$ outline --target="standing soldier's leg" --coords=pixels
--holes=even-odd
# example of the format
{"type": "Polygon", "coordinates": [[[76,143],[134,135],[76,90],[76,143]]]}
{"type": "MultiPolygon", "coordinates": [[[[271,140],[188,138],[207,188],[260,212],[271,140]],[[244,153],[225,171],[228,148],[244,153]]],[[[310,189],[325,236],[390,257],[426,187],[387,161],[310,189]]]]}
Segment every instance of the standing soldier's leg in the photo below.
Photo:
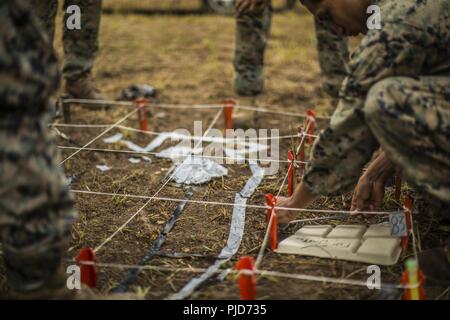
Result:
{"type": "Polygon", "coordinates": [[[2,156],[0,163],[0,217],[1,237],[3,241],[5,267],[9,284],[16,293],[33,294],[39,292],[38,297],[42,297],[42,290],[48,291],[50,295],[57,294],[55,290],[66,289],[65,274],[62,268],[62,258],[70,237],[71,226],[76,216],[73,205],[62,169],[59,165],[60,158],[54,141],[47,126],[48,121],[41,115],[29,115],[13,113],[2,115],[0,126],[0,148],[2,156]]]}
{"type": "Polygon", "coordinates": [[[260,94],[263,90],[263,77],[264,55],[270,31],[272,12],[272,7],[270,4],[268,7],[257,12],[250,12],[237,15],[236,39],[234,65],[235,71],[235,91],[238,95],[245,96],[254,96],[260,94]]]}
{"type": "Polygon", "coordinates": [[[323,84],[323,87],[326,93],[335,98],[338,98],[341,85],[347,74],[347,66],[349,59],[349,52],[347,40],[342,36],[340,36],[333,32],[329,26],[316,20],[315,22],[318,45],[318,52],[323,84]]]}
{"type": "Polygon", "coordinates": [[[289,9],[293,9],[298,1],[296,0],[286,0],[286,9],[291,10],[289,9]]]}
{"type": "Polygon", "coordinates": [[[10,286],[18,293],[31,293],[55,286],[65,287],[65,281],[59,272],[65,245],[70,238],[70,227],[76,215],[72,205],[72,200],[60,165],[56,146],[49,133],[48,124],[48,99],[58,86],[59,80],[58,65],[52,49],[38,21],[23,4],[22,0],[9,0],[0,2],[0,60],[4,62],[0,66],[0,165],[0,236],[2,241],[6,271],[10,286]]]}
{"type": "Polygon", "coordinates": [[[201,0],[201,6],[200,10],[203,11],[210,11],[211,9],[211,8],[209,4],[209,0],[201,0]]]}
{"type": "Polygon", "coordinates": [[[29,0],[32,7],[34,13],[41,21],[43,25],[49,36],[50,43],[53,44],[54,35],[55,31],[55,19],[58,7],[58,0],[29,0]]]}
{"type": "MultiPolygon", "coordinates": [[[[400,77],[396,78],[389,78],[378,83],[370,90],[364,110],[366,119],[373,133],[388,157],[401,171],[406,180],[423,192],[431,196],[435,202],[450,204],[450,77],[425,77],[418,80],[410,78],[400,77]]],[[[440,212],[450,218],[450,211],[440,212]]]]}
{"type": "Polygon", "coordinates": [[[92,82],[92,71],[95,59],[98,49],[98,43],[102,1],[100,0],[65,0],[64,5],[65,13],[63,23],[63,42],[65,58],[63,69],[63,75],[66,82],[66,89],[67,93],[76,98],[95,99],[101,100],[105,98],[94,86],[92,82]],[[67,8],[73,5],[78,6],[81,10],[81,29],[76,29],[72,30],[68,29],[66,23],[72,14],[67,12],[67,8]]]}

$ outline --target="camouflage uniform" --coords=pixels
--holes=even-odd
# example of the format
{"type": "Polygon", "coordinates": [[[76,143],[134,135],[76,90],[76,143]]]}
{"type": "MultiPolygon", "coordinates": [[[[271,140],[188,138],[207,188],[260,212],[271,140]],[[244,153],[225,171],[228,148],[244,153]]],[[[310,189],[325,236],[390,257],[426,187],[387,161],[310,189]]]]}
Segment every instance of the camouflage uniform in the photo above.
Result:
{"type": "MultiPolygon", "coordinates": [[[[65,11],[63,23],[63,43],[65,58],[63,69],[63,75],[66,80],[73,81],[90,74],[92,70],[96,54],[98,50],[98,40],[101,12],[102,0],[64,0],[64,7],[66,9],[72,5],[78,5],[81,10],[81,18],[82,30],[69,30],[66,26],[66,22],[70,15],[65,11]]],[[[29,0],[33,7],[34,11],[42,21],[44,23],[52,43],[54,37],[55,21],[58,5],[58,0],[29,0]]]]}
{"type": "Polygon", "coordinates": [[[1,0],[0,5],[0,235],[3,245],[5,266],[10,285],[17,291],[28,291],[40,288],[54,275],[61,262],[63,246],[70,236],[70,226],[76,215],[72,207],[73,203],[62,170],[56,146],[47,126],[48,102],[49,96],[57,89],[60,77],[56,58],[46,36],[41,30],[39,23],[22,0],[1,0]]]}
{"type": "Polygon", "coordinates": [[[270,5],[262,10],[257,10],[253,12],[247,12],[237,15],[236,22],[236,42],[234,63],[235,73],[235,90],[239,95],[246,96],[253,96],[263,92],[263,79],[262,75],[264,63],[264,55],[269,35],[272,17],[272,6],[270,5]]]}
{"type": "Polygon", "coordinates": [[[329,127],[322,132],[313,147],[310,165],[307,170],[304,181],[310,191],[318,195],[333,195],[349,191],[355,184],[364,166],[371,158],[375,150],[381,146],[387,156],[402,172],[407,181],[436,200],[450,204],[450,17],[450,0],[436,0],[428,1],[402,0],[386,1],[373,1],[381,6],[382,29],[369,31],[353,55],[349,67],[351,72],[344,82],[338,107],[331,120],[329,127]]]}
{"type": "Polygon", "coordinates": [[[347,39],[345,37],[337,35],[328,24],[315,20],[315,26],[317,41],[318,53],[318,57],[321,69],[322,81],[323,88],[326,93],[335,98],[338,98],[342,83],[348,73],[347,67],[349,60],[349,52],[347,39]]]}
{"type": "MultiPolygon", "coordinates": [[[[264,54],[269,36],[272,14],[272,7],[270,3],[265,9],[253,12],[247,12],[237,15],[236,42],[234,64],[236,76],[235,77],[235,90],[239,95],[246,96],[252,96],[261,93],[263,89],[263,78],[264,54]]],[[[318,44],[319,60],[322,72],[323,84],[324,90],[333,97],[338,97],[338,93],[341,86],[342,82],[347,74],[346,66],[348,61],[349,53],[346,39],[334,33],[329,26],[324,23],[315,22],[318,44]]]]}

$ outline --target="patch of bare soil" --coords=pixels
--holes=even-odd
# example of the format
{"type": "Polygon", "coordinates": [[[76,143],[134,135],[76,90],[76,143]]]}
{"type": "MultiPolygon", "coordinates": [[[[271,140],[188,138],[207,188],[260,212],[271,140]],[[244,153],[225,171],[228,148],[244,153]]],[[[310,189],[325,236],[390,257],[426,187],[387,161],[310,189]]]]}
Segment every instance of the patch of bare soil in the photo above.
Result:
{"type": "MultiPolygon", "coordinates": [[[[104,15],[102,21],[100,53],[96,65],[96,83],[112,98],[117,97],[122,89],[132,84],[151,84],[159,90],[159,96],[152,102],[191,104],[219,103],[223,98],[234,96],[232,85],[233,81],[234,18],[214,15],[186,16],[104,15]]],[[[300,11],[275,14],[265,69],[266,91],[251,103],[275,110],[302,113],[312,107],[321,115],[330,115],[335,105],[320,91],[320,77],[316,54],[314,29],[311,17],[300,11]]],[[[164,184],[173,162],[150,155],[152,161],[133,164],[128,161],[131,154],[82,151],[64,163],[65,173],[73,179],[71,189],[118,194],[152,196],[164,184]],[[104,164],[111,167],[111,171],[101,172],[94,166],[104,164]]],[[[225,245],[228,237],[232,207],[228,206],[188,203],[160,250],[167,252],[203,255],[199,257],[181,258],[155,257],[146,264],[157,266],[204,268],[209,266],[225,245]]],[[[80,217],[73,228],[72,239],[66,258],[72,259],[79,249],[86,246],[96,248],[143,207],[148,200],[130,197],[83,194],[76,193],[75,198],[80,217]]],[[[177,202],[152,200],[119,233],[97,251],[98,262],[131,265],[138,263],[146,254],[177,206],[177,202]]],[[[258,277],[258,299],[376,299],[380,294],[365,288],[269,277],[258,277]]],[[[340,278],[367,279],[366,265],[348,262],[278,254],[266,252],[261,269],[340,278]]],[[[139,293],[147,299],[162,299],[180,290],[187,282],[199,274],[186,272],[143,270],[129,290],[139,293]]],[[[233,203],[236,192],[240,191],[251,175],[248,165],[227,165],[229,175],[196,188],[192,200],[233,203]]],[[[151,107],[150,130],[160,132],[184,128],[192,132],[194,120],[202,120],[204,129],[210,124],[218,110],[163,109],[151,107]]],[[[243,255],[257,255],[265,234],[266,226],[264,210],[248,208],[246,212],[245,232],[238,253],[226,267],[230,267],[243,255]]],[[[426,209],[417,213],[416,217],[421,249],[443,246],[449,234],[426,209]]],[[[125,107],[114,107],[104,110],[72,106],[72,122],[79,124],[113,124],[132,109],[125,107]]],[[[222,283],[214,277],[191,296],[200,299],[234,299],[239,297],[234,276],[230,274],[222,283]]],[[[303,125],[304,120],[279,115],[259,114],[254,116],[252,126],[265,129],[279,129],[281,135],[294,133],[298,125],[303,125]]],[[[58,137],[58,145],[76,147],[83,146],[101,133],[106,128],[59,128],[71,141],[58,137]]],[[[277,194],[288,165],[283,163],[278,175],[266,177],[249,200],[251,204],[263,205],[265,193],[277,194]]],[[[122,132],[126,138],[141,146],[148,144],[155,136],[118,129],[113,129],[88,147],[127,150],[121,144],[107,145],[102,142],[103,138],[122,132]]],[[[129,269],[99,267],[99,291],[107,293],[125,279],[129,269]]],[[[324,209],[350,209],[350,195],[332,198],[321,198],[312,207],[324,209]]],[[[382,268],[382,281],[389,283],[399,283],[404,260],[412,253],[409,249],[396,266],[382,268]]],[[[158,197],[184,198],[185,189],[170,182],[158,193],[158,197]]],[[[389,210],[399,207],[389,189],[384,209],[389,210]]],[[[280,140],[280,158],[284,159],[292,141],[280,140]]],[[[135,114],[121,125],[139,128],[135,114]]],[[[4,272],[0,270],[0,293],[7,291],[4,272]]],[[[355,222],[374,223],[380,221],[373,217],[369,219],[356,218],[355,222]]],[[[63,160],[75,150],[61,149],[63,160]]],[[[296,230],[292,228],[280,234],[281,239],[296,230]]],[[[221,117],[215,127],[222,130],[223,122],[221,117]]],[[[167,142],[155,151],[167,148],[171,144],[167,142]]],[[[313,217],[318,215],[304,213],[301,217],[313,217]]],[[[56,47],[62,52],[59,40],[56,47]]],[[[338,220],[326,223],[343,223],[338,220]]]]}

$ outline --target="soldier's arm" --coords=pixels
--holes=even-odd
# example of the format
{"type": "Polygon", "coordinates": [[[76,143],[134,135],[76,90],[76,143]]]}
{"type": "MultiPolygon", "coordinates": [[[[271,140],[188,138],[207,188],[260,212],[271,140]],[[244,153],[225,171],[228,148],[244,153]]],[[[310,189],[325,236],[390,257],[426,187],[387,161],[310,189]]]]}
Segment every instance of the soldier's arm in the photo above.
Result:
{"type": "Polygon", "coordinates": [[[364,166],[370,159],[373,153],[379,146],[366,123],[363,109],[370,89],[378,82],[386,78],[396,76],[419,77],[426,58],[425,49],[427,42],[425,33],[405,25],[388,25],[381,30],[372,30],[365,36],[357,50],[353,53],[348,76],[345,81],[340,95],[341,99],[328,128],[321,133],[314,146],[311,157],[311,163],[308,168],[304,180],[308,190],[317,195],[326,195],[341,194],[351,189],[355,184],[364,166]]]}
{"type": "Polygon", "coordinates": [[[260,10],[264,8],[269,4],[270,0],[236,0],[236,2],[235,6],[238,13],[242,13],[248,11],[260,10]]]}
{"type": "MultiPolygon", "coordinates": [[[[365,165],[379,146],[366,123],[363,109],[371,87],[381,80],[389,77],[398,76],[419,77],[426,57],[425,47],[428,46],[425,34],[406,26],[391,26],[385,31],[371,31],[363,40],[353,55],[350,64],[350,73],[344,82],[338,107],[331,120],[328,128],[321,132],[313,147],[310,160],[303,181],[296,189],[291,198],[278,198],[277,207],[304,208],[320,195],[326,196],[337,195],[347,192],[355,185],[365,165]]],[[[290,211],[279,209],[278,213],[280,225],[293,219],[294,214],[290,211]]]]}

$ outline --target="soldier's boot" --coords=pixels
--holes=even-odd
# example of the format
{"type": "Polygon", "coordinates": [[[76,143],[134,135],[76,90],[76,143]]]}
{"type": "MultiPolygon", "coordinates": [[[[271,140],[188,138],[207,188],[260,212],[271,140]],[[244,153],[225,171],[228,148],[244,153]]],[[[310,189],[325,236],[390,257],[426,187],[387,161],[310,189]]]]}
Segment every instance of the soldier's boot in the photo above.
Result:
{"type": "Polygon", "coordinates": [[[235,91],[239,96],[244,97],[254,97],[261,94],[264,89],[264,82],[262,74],[262,71],[257,70],[255,71],[246,71],[236,72],[235,79],[235,91]]]}
{"type": "Polygon", "coordinates": [[[106,96],[100,92],[100,90],[94,86],[91,76],[87,75],[76,79],[66,79],[66,92],[72,97],[76,99],[104,100],[107,100],[106,96]]]}
{"type": "Polygon", "coordinates": [[[143,298],[131,293],[118,294],[104,295],[97,293],[93,290],[83,285],[82,285],[81,289],[69,289],[67,286],[67,275],[64,271],[63,267],[61,266],[56,274],[48,281],[44,287],[28,292],[24,292],[12,291],[11,298],[19,300],[139,300],[143,298]]]}

